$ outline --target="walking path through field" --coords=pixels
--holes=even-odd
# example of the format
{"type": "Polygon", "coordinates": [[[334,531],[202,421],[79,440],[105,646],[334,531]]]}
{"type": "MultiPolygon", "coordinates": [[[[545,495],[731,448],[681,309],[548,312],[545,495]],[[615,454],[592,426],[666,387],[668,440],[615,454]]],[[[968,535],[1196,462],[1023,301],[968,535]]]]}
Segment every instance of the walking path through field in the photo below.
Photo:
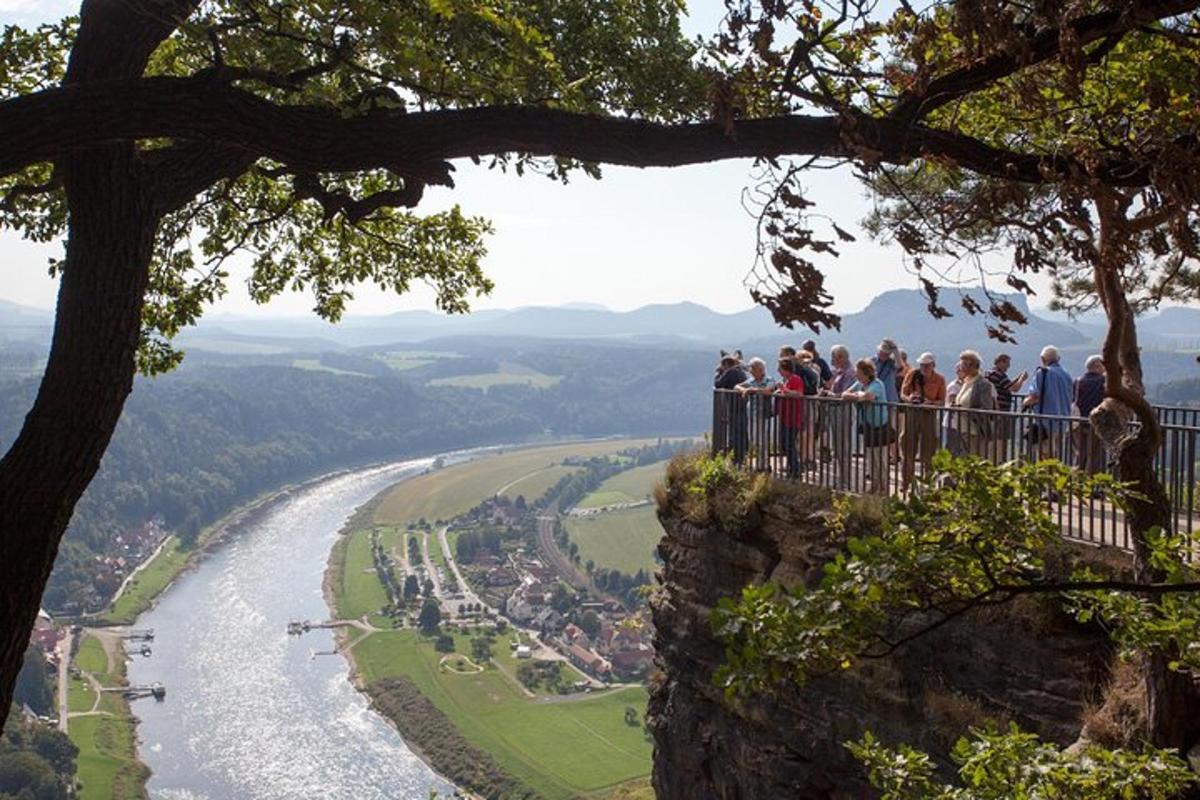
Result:
{"type": "Polygon", "coordinates": [[[68,719],[69,715],[68,696],[68,683],[69,677],[68,666],[75,634],[72,628],[68,628],[66,634],[59,644],[58,653],[59,660],[58,671],[58,729],[65,735],[68,731],[68,719]]]}
{"type": "Polygon", "coordinates": [[[440,577],[435,565],[432,561],[430,554],[429,541],[429,535],[426,531],[421,533],[421,548],[423,561],[429,580],[433,583],[434,595],[439,601],[442,606],[444,611],[449,612],[449,606],[443,593],[440,577]]]}

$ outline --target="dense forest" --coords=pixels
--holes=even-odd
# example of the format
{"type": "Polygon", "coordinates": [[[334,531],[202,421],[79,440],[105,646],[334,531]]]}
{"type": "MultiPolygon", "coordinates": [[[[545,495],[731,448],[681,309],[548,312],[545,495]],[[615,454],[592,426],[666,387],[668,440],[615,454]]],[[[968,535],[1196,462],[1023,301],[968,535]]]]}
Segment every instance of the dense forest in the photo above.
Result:
{"type": "MultiPolygon", "coordinates": [[[[534,437],[684,434],[700,432],[707,426],[709,359],[701,354],[577,344],[568,349],[550,342],[496,351],[496,343],[456,342],[460,357],[437,359],[420,370],[394,371],[369,354],[326,354],[317,360],[328,369],[296,369],[277,356],[257,360],[196,358],[172,375],[138,381],[99,473],[77,508],[43,602],[49,610],[94,610],[108,600],[129,564],[114,574],[101,568],[98,558],[120,552],[113,544],[153,520],[186,540],[242,502],[281,485],[341,467],[477,445],[519,441],[534,437]],[[496,385],[486,389],[428,384],[434,377],[494,371],[500,360],[529,366],[557,379],[553,386],[496,385]],[[485,346],[494,352],[486,357],[469,353],[485,346]],[[680,375],[670,367],[686,363],[687,374],[680,375]]],[[[0,442],[11,441],[36,390],[35,378],[0,382],[0,442]]]]}

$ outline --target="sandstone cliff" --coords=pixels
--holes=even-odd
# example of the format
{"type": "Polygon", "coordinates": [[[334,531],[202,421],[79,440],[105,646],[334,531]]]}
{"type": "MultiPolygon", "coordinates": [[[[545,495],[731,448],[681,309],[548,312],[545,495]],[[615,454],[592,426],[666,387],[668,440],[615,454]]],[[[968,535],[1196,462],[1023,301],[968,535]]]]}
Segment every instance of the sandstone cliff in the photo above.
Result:
{"type": "MultiPolygon", "coordinates": [[[[709,616],[719,598],[736,594],[749,582],[814,582],[832,552],[822,516],[830,500],[825,492],[773,485],[752,508],[739,510],[735,524],[721,508],[700,508],[677,474],[660,497],[660,515],[667,533],[658,550],[665,563],[653,608],[660,673],[650,696],[649,722],[656,744],[653,780],[660,800],[813,798],[821,800],[872,797],[863,772],[842,745],[869,730],[886,743],[909,743],[943,757],[969,726],[993,720],[1005,725],[1009,720],[1063,745],[1077,740],[1085,707],[1100,701],[1094,694],[1110,668],[1110,650],[1102,633],[1076,625],[1050,601],[1024,602],[966,616],[884,659],[865,662],[844,673],[762,695],[730,700],[711,681],[724,650],[712,635],[709,616]]],[[[861,528],[878,523],[864,512],[853,523],[861,528]]]]}

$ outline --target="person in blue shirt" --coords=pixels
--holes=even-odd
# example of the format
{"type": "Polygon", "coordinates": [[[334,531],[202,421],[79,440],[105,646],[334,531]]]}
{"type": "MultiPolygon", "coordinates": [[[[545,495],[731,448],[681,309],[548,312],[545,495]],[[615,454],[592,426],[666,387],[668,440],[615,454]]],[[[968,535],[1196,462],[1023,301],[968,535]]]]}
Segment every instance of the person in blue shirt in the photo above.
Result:
{"type": "Polygon", "coordinates": [[[888,490],[888,448],[895,439],[889,418],[889,408],[885,403],[887,384],[879,379],[873,359],[862,359],[856,363],[856,382],[842,395],[843,399],[856,403],[858,407],[859,424],[858,429],[862,439],[866,461],[866,478],[871,481],[871,493],[886,495],[888,490]]]}
{"type": "MultiPolygon", "coordinates": [[[[1041,364],[1035,372],[1030,390],[1022,405],[1025,409],[1041,416],[1066,418],[1072,416],[1072,405],[1074,393],[1073,379],[1061,365],[1059,352],[1055,346],[1046,346],[1041,352],[1041,364]]],[[[1065,419],[1044,419],[1033,422],[1042,432],[1036,435],[1036,455],[1040,458],[1055,458],[1069,463],[1066,438],[1069,431],[1069,421],[1065,419]]]]}
{"type": "Polygon", "coordinates": [[[886,394],[882,399],[890,403],[897,403],[899,399],[899,388],[897,355],[899,348],[891,338],[885,338],[880,343],[877,349],[877,354],[871,360],[873,364],[876,377],[883,385],[886,394]]]}

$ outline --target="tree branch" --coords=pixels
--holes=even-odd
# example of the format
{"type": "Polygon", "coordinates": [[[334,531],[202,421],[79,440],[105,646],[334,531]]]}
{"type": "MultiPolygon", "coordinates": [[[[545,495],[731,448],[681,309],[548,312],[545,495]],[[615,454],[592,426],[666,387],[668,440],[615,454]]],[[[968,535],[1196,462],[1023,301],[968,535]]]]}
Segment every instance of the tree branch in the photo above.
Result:
{"type": "MultiPolygon", "coordinates": [[[[966,67],[947,73],[932,80],[920,91],[906,93],[896,104],[890,116],[899,121],[914,122],[928,116],[932,111],[1025,68],[1048,60],[1060,54],[1065,32],[1060,27],[1042,29],[1032,35],[1025,50],[1010,47],[966,67]]],[[[1118,39],[1126,33],[1154,21],[1168,18],[1193,10],[1200,4],[1192,0],[1135,0],[1123,8],[1103,11],[1081,17],[1070,24],[1070,35],[1081,47],[1099,40],[1118,39]]],[[[1101,54],[1113,46],[1114,42],[1106,42],[1101,48],[1101,54]]]]}
{"type": "MultiPolygon", "coordinates": [[[[800,155],[864,158],[864,153],[884,163],[906,163],[924,156],[945,158],[977,173],[1037,184],[1082,167],[1069,157],[1011,152],[960,134],[883,119],[796,115],[733,121],[728,129],[715,123],[662,124],[625,117],[589,115],[539,107],[497,106],[412,113],[384,110],[348,117],[330,107],[280,105],[227,84],[203,79],[162,77],[133,80],[99,81],[40,92],[0,102],[0,175],[105,143],[167,137],[220,144],[283,163],[296,172],[348,172],[381,168],[431,183],[444,174],[447,159],[515,152],[637,167],[675,166],[727,159],[800,155]]],[[[1141,162],[1115,160],[1098,168],[1114,185],[1143,186],[1150,180],[1150,169],[1141,162]]]]}

